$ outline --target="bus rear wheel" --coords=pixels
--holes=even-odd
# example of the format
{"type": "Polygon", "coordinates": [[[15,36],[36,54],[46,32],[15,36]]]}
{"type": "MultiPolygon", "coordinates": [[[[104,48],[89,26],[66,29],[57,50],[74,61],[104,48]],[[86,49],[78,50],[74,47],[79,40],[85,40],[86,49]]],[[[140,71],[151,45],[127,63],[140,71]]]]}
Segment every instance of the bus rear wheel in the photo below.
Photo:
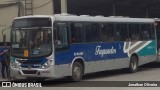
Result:
{"type": "Polygon", "coordinates": [[[137,57],[133,55],[133,57],[132,55],[130,61],[129,70],[132,74],[133,73],[137,72],[138,68],[138,58],[137,57]]]}
{"type": "Polygon", "coordinates": [[[82,78],[83,72],[83,68],[81,63],[76,61],[76,63],[75,61],[72,67],[72,81],[80,81],[82,78]]]}

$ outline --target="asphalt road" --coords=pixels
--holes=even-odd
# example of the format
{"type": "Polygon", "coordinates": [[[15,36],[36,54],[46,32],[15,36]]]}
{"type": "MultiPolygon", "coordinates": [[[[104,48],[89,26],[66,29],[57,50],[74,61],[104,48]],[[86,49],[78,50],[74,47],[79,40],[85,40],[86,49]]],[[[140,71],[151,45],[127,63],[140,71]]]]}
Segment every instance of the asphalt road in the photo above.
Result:
{"type": "Polygon", "coordinates": [[[101,72],[93,73],[83,76],[83,81],[74,83],[69,81],[67,80],[69,79],[65,78],[54,80],[47,80],[45,85],[49,87],[79,87],[96,87],[96,86],[101,87],[106,87],[104,86],[113,87],[122,87],[126,85],[126,83],[130,83],[130,82],[134,83],[134,81],[139,81],[137,82],[143,81],[147,83],[148,82],[154,81],[156,84],[156,81],[160,81],[160,63],[149,63],[151,64],[147,64],[140,67],[139,68],[138,72],[134,73],[129,73],[127,69],[116,70],[106,71],[101,72]],[[101,85],[103,84],[109,84],[107,85],[101,85]],[[115,85],[116,84],[118,85],[115,85]]]}
{"type": "MultiPolygon", "coordinates": [[[[28,89],[37,90],[51,89],[54,90],[74,90],[72,89],[81,90],[95,90],[99,89],[100,90],[111,90],[109,89],[116,90],[125,90],[123,89],[129,90],[127,89],[136,90],[159,90],[160,88],[160,87],[128,87],[127,88],[126,83],[134,83],[133,81],[137,82],[142,81],[146,82],[147,84],[150,80],[152,84],[153,83],[158,83],[155,81],[160,81],[160,63],[149,63],[151,64],[144,65],[140,67],[139,66],[139,71],[135,73],[128,73],[126,69],[117,70],[107,71],[100,72],[96,73],[92,73],[84,76],[82,81],[80,82],[73,82],[67,81],[70,79],[64,78],[53,80],[48,80],[43,83],[43,85],[46,87],[42,88],[30,88],[28,89]],[[106,86],[108,85],[108,87],[105,87],[104,83],[105,84],[107,84],[106,86]],[[102,84],[104,85],[101,85],[102,84]]],[[[25,90],[27,88],[21,88],[21,90],[25,90]]],[[[10,90],[6,88],[2,88],[5,90],[10,90]]],[[[13,88],[12,90],[17,90],[17,88],[13,88]]],[[[1,90],[1,87],[0,89],[1,90]]]]}

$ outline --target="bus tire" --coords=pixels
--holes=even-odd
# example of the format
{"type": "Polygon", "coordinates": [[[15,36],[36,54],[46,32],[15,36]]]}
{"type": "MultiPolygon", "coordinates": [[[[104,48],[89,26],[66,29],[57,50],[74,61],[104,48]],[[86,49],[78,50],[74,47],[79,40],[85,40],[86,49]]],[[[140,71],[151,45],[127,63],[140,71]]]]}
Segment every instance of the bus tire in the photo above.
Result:
{"type": "Polygon", "coordinates": [[[74,63],[72,67],[72,78],[71,76],[72,80],[73,81],[80,81],[82,78],[83,72],[83,68],[81,63],[77,61],[75,62],[74,63]]]}
{"type": "Polygon", "coordinates": [[[138,68],[138,58],[134,55],[132,56],[131,57],[129,67],[129,71],[130,73],[134,73],[137,72],[138,68]]]}

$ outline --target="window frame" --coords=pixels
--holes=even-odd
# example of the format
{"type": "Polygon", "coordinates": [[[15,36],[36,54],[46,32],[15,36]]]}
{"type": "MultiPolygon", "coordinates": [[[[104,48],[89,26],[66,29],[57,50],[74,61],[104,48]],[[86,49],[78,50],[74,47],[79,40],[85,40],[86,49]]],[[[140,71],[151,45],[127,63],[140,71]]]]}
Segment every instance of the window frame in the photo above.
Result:
{"type": "MultiPolygon", "coordinates": [[[[55,52],[60,52],[64,51],[69,50],[70,46],[70,31],[69,22],[65,22],[61,21],[63,22],[57,21],[55,21],[53,27],[53,33],[52,31],[53,35],[53,42],[55,51],[54,49],[55,52]],[[57,30],[59,29],[58,23],[60,23],[64,24],[64,25],[67,29],[67,33],[66,31],[67,35],[67,45],[65,45],[65,47],[62,48],[58,50],[56,50],[55,42],[56,42],[54,38],[55,38],[55,31],[56,33],[56,39],[57,37],[57,32],[58,34],[57,30]]],[[[62,24],[62,26],[63,26],[63,25],[62,24]]],[[[63,46],[64,46],[64,45],[63,45],[63,46]]]]}

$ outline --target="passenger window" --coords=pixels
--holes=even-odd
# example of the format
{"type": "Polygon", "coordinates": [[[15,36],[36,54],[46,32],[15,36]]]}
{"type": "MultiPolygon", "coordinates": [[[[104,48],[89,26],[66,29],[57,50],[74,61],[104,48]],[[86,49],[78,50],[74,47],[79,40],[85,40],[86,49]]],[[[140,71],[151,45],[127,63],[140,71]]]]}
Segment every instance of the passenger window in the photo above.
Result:
{"type": "Polygon", "coordinates": [[[110,42],[114,41],[114,24],[108,24],[110,23],[106,24],[108,23],[104,24],[101,24],[101,38],[102,42],[110,42]]]}
{"type": "Polygon", "coordinates": [[[68,35],[69,37],[68,32],[68,28],[66,24],[64,23],[57,23],[56,28],[54,30],[54,39],[55,47],[56,51],[62,51],[68,49],[68,45],[69,47],[68,43],[69,45],[68,41],[69,43],[68,35]]]}
{"type": "Polygon", "coordinates": [[[128,35],[127,24],[115,24],[115,37],[116,41],[127,41],[128,39],[128,35]]]}
{"type": "Polygon", "coordinates": [[[100,42],[100,28],[98,23],[90,23],[85,25],[86,38],[87,42],[100,42]]]}
{"type": "Polygon", "coordinates": [[[71,43],[84,43],[86,41],[85,38],[85,32],[82,24],[80,23],[72,23],[71,26],[71,43]]]}
{"type": "Polygon", "coordinates": [[[155,31],[156,30],[154,24],[151,24],[151,39],[154,40],[155,40],[156,36],[155,31]]]}
{"type": "Polygon", "coordinates": [[[129,36],[132,41],[136,41],[141,40],[141,35],[140,32],[141,34],[140,29],[140,25],[138,24],[129,24],[129,36]]]}
{"type": "Polygon", "coordinates": [[[150,40],[151,38],[151,34],[152,26],[149,24],[141,24],[141,28],[142,40],[150,40]]]}

